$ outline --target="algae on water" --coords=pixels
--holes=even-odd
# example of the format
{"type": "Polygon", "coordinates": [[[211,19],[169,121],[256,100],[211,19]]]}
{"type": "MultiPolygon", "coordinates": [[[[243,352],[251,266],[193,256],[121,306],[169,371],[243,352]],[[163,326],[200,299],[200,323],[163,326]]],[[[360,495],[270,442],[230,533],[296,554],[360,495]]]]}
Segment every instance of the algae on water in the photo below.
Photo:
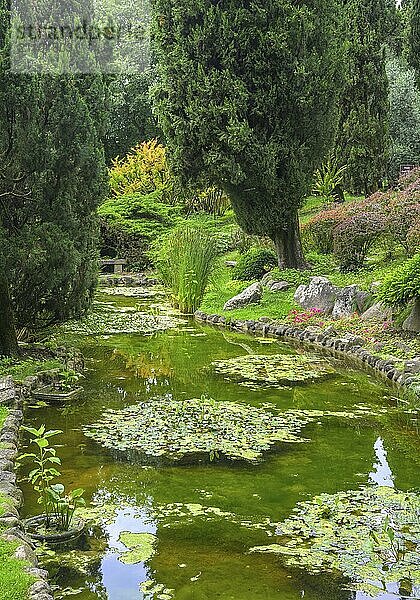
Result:
{"type": "Polygon", "coordinates": [[[106,447],[117,451],[127,459],[139,458],[189,462],[199,460],[214,460],[221,458],[254,462],[260,459],[263,452],[271,449],[279,443],[294,443],[306,441],[299,435],[302,428],[311,421],[310,417],[295,414],[291,412],[277,415],[262,409],[243,404],[228,402],[219,402],[203,397],[204,398],[181,401],[159,399],[118,410],[107,410],[99,422],[84,427],[84,434],[106,447]]]}
{"type": "Polygon", "coordinates": [[[336,372],[328,363],[318,358],[305,355],[290,355],[276,354],[274,355],[252,355],[242,356],[225,360],[218,360],[211,363],[211,369],[216,373],[223,375],[226,380],[235,382],[248,387],[260,386],[269,387],[275,387],[293,385],[321,379],[331,376],[336,372]]]}
{"type": "Polygon", "coordinates": [[[349,587],[373,596],[380,594],[391,584],[399,584],[410,591],[410,597],[419,597],[420,591],[420,497],[414,493],[397,491],[389,487],[364,487],[359,490],[320,495],[309,501],[299,503],[290,517],[278,525],[276,534],[282,538],[279,543],[251,548],[251,552],[265,552],[280,555],[287,566],[305,569],[314,574],[325,572],[339,572],[349,580],[349,587]]]}

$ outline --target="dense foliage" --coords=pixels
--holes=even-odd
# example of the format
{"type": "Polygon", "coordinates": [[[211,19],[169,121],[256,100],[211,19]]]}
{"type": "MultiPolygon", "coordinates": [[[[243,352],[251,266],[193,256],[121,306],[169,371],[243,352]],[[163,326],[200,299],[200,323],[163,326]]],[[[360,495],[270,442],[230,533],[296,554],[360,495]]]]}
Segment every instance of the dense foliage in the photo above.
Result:
{"type": "Polygon", "coordinates": [[[412,0],[412,5],[408,38],[409,54],[409,60],[416,72],[417,82],[419,89],[420,87],[420,0],[412,0]]]}
{"type": "Polygon", "coordinates": [[[341,164],[347,165],[345,176],[346,187],[350,192],[369,194],[377,190],[385,178],[387,168],[389,147],[388,126],[388,84],[385,67],[385,53],[384,40],[389,29],[389,16],[396,8],[392,0],[346,0],[343,13],[346,24],[348,77],[341,97],[341,111],[337,142],[337,152],[341,164]]]}
{"type": "Polygon", "coordinates": [[[343,270],[353,270],[361,267],[367,255],[377,240],[381,239],[392,247],[399,247],[408,257],[418,250],[419,238],[420,208],[420,169],[413,169],[409,174],[400,178],[395,187],[385,192],[378,192],[363,201],[358,200],[347,203],[336,208],[322,211],[313,217],[302,227],[304,240],[308,248],[323,253],[335,253],[343,270]]]}
{"type": "Polygon", "coordinates": [[[304,267],[298,228],[297,209],[311,186],[313,174],[325,153],[333,133],[339,69],[336,29],[337,7],[334,1],[318,0],[297,5],[284,0],[272,0],[249,5],[236,1],[215,3],[209,0],[198,3],[192,0],[155,0],[154,38],[159,74],[156,96],[157,111],[167,142],[174,170],[185,181],[207,178],[228,193],[240,225],[246,232],[269,236],[275,241],[281,266],[304,267]]]}
{"type": "Polygon", "coordinates": [[[389,171],[390,179],[395,180],[398,176],[401,165],[408,164],[420,164],[420,90],[416,87],[414,70],[408,67],[403,59],[393,58],[387,62],[387,73],[389,81],[389,96],[390,108],[389,119],[391,143],[391,151],[389,171]]]}
{"type": "Polygon", "coordinates": [[[233,279],[248,281],[255,279],[260,279],[277,264],[275,253],[271,250],[266,248],[252,248],[240,257],[236,266],[233,271],[233,279]]]}
{"type": "Polygon", "coordinates": [[[420,298],[420,254],[417,254],[409,260],[402,266],[390,273],[384,281],[380,291],[380,298],[383,303],[390,305],[395,305],[404,306],[412,300],[420,298]]]}

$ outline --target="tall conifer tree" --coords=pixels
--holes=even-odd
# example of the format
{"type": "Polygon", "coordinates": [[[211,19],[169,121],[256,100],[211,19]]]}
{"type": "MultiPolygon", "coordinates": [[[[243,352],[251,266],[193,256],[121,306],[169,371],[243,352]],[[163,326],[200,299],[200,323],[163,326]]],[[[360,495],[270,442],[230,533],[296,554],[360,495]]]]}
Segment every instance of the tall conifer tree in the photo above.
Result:
{"type": "Polygon", "coordinates": [[[173,168],[184,181],[206,177],[229,194],[239,223],[249,233],[270,236],[276,245],[280,267],[304,268],[305,262],[301,246],[297,211],[304,197],[310,190],[313,174],[328,148],[334,128],[339,65],[337,26],[337,7],[334,0],[319,0],[296,2],[289,0],[255,0],[245,3],[241,0],[154,0],[154,43],[160,80],[157,89],[157,111],[172,159],[173,168]]]}

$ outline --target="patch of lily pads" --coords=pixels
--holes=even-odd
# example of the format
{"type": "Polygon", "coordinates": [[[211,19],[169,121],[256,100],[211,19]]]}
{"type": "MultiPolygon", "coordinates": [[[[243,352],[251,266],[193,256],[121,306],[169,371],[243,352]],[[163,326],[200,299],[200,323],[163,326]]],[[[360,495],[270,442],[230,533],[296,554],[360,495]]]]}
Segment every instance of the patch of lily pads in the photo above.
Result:
{"type": "Polygon", "coordinates": [[[154,287],[140,287],[132,286],[130,287],[118,286],[116,287],[101,287],[100,292],[107,295],[114,296],[135,297],[133,298],[149,299],[161,297],[165,296],[165,290],[154,287]]]}
{"type": "Polygon", "coordinates": [[[156,536],[154,534],[142,532],[138,533],[134,533],[127,531],[120,532],[119,540],[128,550],[120,555],[119,560],[125,564],[136,564],[147,561],[154,555],[155,551],[156,536]]]}
{"type": "Polygon", "coordinates": [[[281,537],[280,543],[251,548],[251,552],[273,553],[282,557],[282,561],[288,566],[303,569],[313,574],[328,572],[339,573],[349,581],[348,587],[374,597],[397,587],[401,595],[418,598],[420,593],[420,497],[412,492],[400,492],[388,487],[364,487],[355,491],[340,492],[332,495],[322,494],[309,501],[298,504],[290,517],[278,525],[276,534],[281,537]]]}
{"type": "Polygon", "coordinates": [[[143,335],[147,335],[177,327],[181,320],[167,315],[162,315],[152,314],[139,310],[135,307],[117,308],[111,304],[103,303],[96,303],[94,308],[85,318],[68,322],[62,326],[63,333],[73,333],[85,335],[99,335],[126,334],[137,333],[143,335]]]}
{"type": "Polygon", "coordinates": [[[226,380],[235,382],[241,385],[249,387],[277,387],[295,385],[323,379],[333,376],[335,372],[334,368],[325,361],[316,357],[304,355],[291,355],[276,354],[272,355],[250,355],[237,357],[225,360],[218,360],[211,363],[212,372],[222,375],[226,380]]]}
{"type": "Polygon", "coordinates": [[[199,460],[215,460],[219,458],[255,462],[261,459],[263,453],[283,443],[297,443],[307,441],[299,435],[302,428],[311,421],[311,417],[290,412],[276,415],[266,410],[243,404],[230,402],[217,402],[208,397],[182,401],[158,399],[125,408],[121,410],[106,410],[101,421],[84,427],[84,434],[105,447],[115,451],[127,460],[144,459],[154,462],[195,462],[199,460]]]}

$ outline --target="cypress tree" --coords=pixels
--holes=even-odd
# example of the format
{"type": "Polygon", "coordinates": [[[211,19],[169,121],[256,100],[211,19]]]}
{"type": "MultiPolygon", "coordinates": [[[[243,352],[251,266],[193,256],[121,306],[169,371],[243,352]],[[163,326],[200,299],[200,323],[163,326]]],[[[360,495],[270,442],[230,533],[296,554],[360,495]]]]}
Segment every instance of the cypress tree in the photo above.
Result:
{"type": "Polygon", "coordinates": [[[153,44],[158,65],[159,79],[156,89],[156,110],[169,150],[174,171],[183,182],[198,181],[202,176],[229,194],[240,226],[248,233],[270,236],[276,245],[280,267],[304,268],[305,264],[299,235],[298,209],[311,186],[313,174],[326,152],[334,130],[340,54],[337,50],[337,14],[335,0],[315,0],[296,3],[289,0],[255,0],[249,3],[238,0],[154,0],[153,44]]]}
{"type": "Polygon", "coordinates": [[[416,72],[416,77],[417,85],[420,90],[420,0],[412,0],[412,5],[410,23],[408,35],[408,46],[409,62],[416,72]]]}
{"type": "Polygon", "coordinates": [[[345,184],[350,191],[367,195],[378,189],[386,175],[389,156],[389,135],[388,118],[389,114],[388,83],[386,72],[385,42],[388,34],[389,19],[392,10],[390,4],[394,0],[345,0],[343,8],[348,42],[347,55],[348,74],[347,81],[342,93],[340,118],[336,152],[341,163],[347,166],[345,184]]]}
{"type": "MultiPolygon", "coordinates": [[[[101,75],[93,73],[86,75],[70,73],[14,73],[10,71],[7,35],[3,35],[0,68],[0,153],[3,159],[0,169],[0,219],[3,243],[0,244],[3,272],[1,298],[10,298],[15,322],[20,326],[34,328],[79,315],[89,306],[96,283],[97,267],[97,227],[96,208],[106,195],[106,173],[101,135],[103,131],[105,94],[101,75]],[[5,280],[10,294],[5,293],[5,280]]],[[[1,333],[0,350],[6,346],[7,337],[3,329],[1,333]]],[[[8,311],[9,328],[14,323],[8,311]]],[[[5,15],[5,3],[1,12],[5,15]]]]}

